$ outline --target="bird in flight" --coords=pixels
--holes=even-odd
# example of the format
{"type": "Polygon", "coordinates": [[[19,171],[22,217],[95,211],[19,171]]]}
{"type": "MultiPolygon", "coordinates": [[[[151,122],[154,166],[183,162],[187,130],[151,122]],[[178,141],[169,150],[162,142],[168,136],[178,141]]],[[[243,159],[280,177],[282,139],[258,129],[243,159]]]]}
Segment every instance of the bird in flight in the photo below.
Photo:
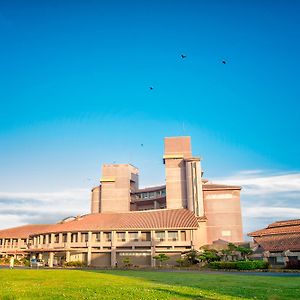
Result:
{"type": "Polygon", "coordinates": [[[155,89],[151,86],[148,88],[151,90],[155,89]]]}
{"type": "Polygon", "coordinates": [[[222,59],[222,63],[225,64],[228,62],[224,60],[223,61],[222,59]]]}
{"type": "Polygon", "coordinates": [[[188,56],[184,54],[181,54],[181,58],[184,59],[188,56]]]}
{"type": "Polygon", "coordinates": [[[145,145],[141,144],[141,148],[142,147],[145,145]]]}

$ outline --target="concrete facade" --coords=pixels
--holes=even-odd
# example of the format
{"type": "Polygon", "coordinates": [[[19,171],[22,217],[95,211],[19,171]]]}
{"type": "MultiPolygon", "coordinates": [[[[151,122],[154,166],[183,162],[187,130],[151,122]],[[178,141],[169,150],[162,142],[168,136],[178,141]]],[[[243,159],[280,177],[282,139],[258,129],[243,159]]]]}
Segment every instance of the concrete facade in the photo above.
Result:
{"type": "Polygon", "coordinates": [[[33,257],[41,257],[50,266],[59,265],[65,262],[81,260],[88,266],[105,267],[122,265],[124,258],[130,257],[131,264],[145,266],[156,266],[153,257],[159,253],[165,253],[171,257],[167,264],[175,264],[176,259],[184,252],[221,240],[234,243],[243,241],[240,196],[241,187],[213,184],[203,178],[200,158],[192,155],[190,137],[166,137],[163,160],[165,165],[166,185],[139,189],[139,170],[131,164],[103,164],[100,185],[93,188],[91,192],[91,214],[78,217],[68,218],[56,224],[18,236],[17,228],[13,234],[6,231],[0,231],[0,254],[5,255],[11,250],[18,251],[22,248],[33,257]]]}
{"type": "Polygon", "coordinates": [[[105,164],[102,168],[102,178],[100,179],[101,185],[101,190],[99,200],[99,212],[126,212],[130,211],[131,194],[137,190],[138,186],[138,169],[133,166],[129,164],[105,164]]]}

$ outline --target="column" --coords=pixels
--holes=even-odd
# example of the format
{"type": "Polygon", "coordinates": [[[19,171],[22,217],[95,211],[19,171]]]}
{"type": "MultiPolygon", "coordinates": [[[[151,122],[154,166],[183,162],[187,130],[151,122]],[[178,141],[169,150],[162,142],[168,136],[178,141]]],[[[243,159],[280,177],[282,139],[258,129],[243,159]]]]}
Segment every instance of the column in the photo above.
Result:
{"type": "Polygon", "coordinates": [[[66,247],[69,248],[71,244],[71,232],[68,232],[67,234],[67,238],[66,247]]]}
{"type": "Polygon", "coordinates": [[[48,263],[50,268],[54,267],[53,266],[54,256],[54,252],[50,252],[49,255],[49,262],[48,263]]]}
{"type": "Polygon", "coordinates": [[[181,232],[182,231],[178,230],[178,240],[180,243],[181,239],[181,232]]]}
{"type": "Polygon", "coordinates": [[[61,233],[59,233],[59,237],[58,242],[60,245],[63,241],[63,234],[61,233]]]}
{"type": "Polygon", "coordinates": [[[91,264],[92,249],[89,245],[88,247],[87,256],[87,266],[90,266],[91,264]]]}
{"type": "Polygon", "coordinates": [[[151,267],[156,267],[156,261],[153,257],[155,256],[155,231],[153,230],[151,230],[151,267]]]}
{"type": "Polygon", "coordinates": [[[92,241],[92,233],[90,230],[88,233],[88,245],[91,245],[92,241]]]}
{"type": "Polygon", "coordinates": [[[116,233],[117,232],[113,231],[111,233],[111,267],[116,267],[117,262],[116,251],[116,245],[115,247],[116,241],[116,233]]]}
{"type": "Polygon", "coordinates": [[[45,244],[48,245],[49,243],[49,234],[46,234],[45,237],[45,244]]]}
{"type": "Polygon", "coordinates": [[[51,233],[50,240],[51,247],[53,247],[52,243],[53,244],[55,240],[55,234],[53,233],[51,233]]]}
{"type": "Polygon", "coordinates": [[[66,251],[66,262],[69,262],[70,260],[70,251],[66,251]]]}

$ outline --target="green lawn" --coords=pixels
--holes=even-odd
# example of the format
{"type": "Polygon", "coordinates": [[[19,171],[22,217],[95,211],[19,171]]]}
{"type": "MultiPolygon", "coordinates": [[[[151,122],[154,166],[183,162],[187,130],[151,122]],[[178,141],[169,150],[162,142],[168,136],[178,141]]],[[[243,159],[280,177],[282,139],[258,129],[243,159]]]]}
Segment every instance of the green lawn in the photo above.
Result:
{"type": "Polygon", "coordinates": [[[78,270],[15,270],[1,269],[0,274],[0,299],[115,299],[124,299],[128,300],[139,299],[258,299],[300,299],[300,277],[281,277],[220,274],[209,274],[193,272],[165,272],[143,271],[100,271],[78,270]]]}

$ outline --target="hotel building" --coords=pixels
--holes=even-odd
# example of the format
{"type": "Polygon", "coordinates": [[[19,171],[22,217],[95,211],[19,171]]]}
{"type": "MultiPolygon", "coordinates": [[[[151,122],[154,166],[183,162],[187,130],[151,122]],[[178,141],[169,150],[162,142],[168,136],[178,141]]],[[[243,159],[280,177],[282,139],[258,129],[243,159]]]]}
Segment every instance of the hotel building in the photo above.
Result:
{"type": "Polygon", "coordinates": [[[201,167],[201,159],[192,155],[190,137],[167,137],[165,141],[165,146],[163,160],[165,166],[166,180],[165,185],[139,189],[139,170],[131,164],[103,164],[100,185],[93,188],[91,194],[91,214],[67,218],[56,224],[48,225],[29,225],[0,231],[0,251],[1,255],[28,253],[32,256],[40,258],[46,261],[50,267],[70,261],[82,261],[89,266],[100,267],[107,267],[122,266],[124,257],[130,257],[132,264],[142,266],[155,266],[154,256],[160,253],[166,253],[170,258],[168,264],[175,264],[177,259],[185,252],[221,240],[237,243],[243,241],[240,199],[241,187],[213,184],[203,178],[203,173],[201,167]]]}

